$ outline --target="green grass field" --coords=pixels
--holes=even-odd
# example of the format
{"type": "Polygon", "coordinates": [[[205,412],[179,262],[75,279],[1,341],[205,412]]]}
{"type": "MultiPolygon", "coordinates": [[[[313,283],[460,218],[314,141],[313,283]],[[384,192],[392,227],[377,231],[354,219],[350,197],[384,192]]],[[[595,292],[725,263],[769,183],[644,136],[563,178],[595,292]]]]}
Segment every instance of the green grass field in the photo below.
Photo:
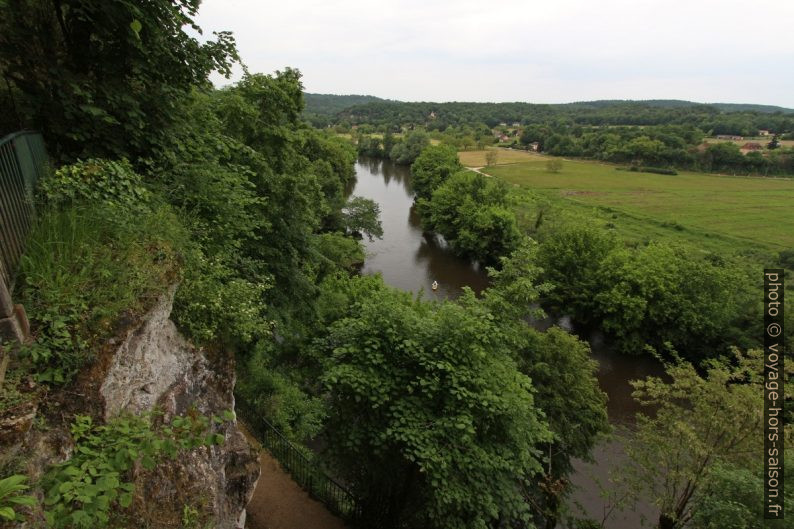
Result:
{"type": "Polygon", "coordinates": [[[484,172],[516,185],[539,198],[561,215],[588,216],[614,227],[624,238],[638,240],[650,238],[687,240],[708,251],[727,250],[737,251],[756,250],[776,251],[794,247],[794,179],[768,179],[724,176],[685,172],[675,176],[619,171],[614,166],[592,162],[564,160],[560,173],[549,172],[546,168],[547,157],[540,157],[535,161],[485,168],[484,172]]]}

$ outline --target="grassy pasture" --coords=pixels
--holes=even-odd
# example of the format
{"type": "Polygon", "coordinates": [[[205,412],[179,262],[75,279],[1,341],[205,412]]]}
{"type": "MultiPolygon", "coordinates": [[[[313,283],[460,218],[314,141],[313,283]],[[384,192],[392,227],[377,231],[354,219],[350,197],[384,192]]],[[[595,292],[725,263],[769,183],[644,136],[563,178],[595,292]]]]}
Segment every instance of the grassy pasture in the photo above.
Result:
{"type": "MultiPolygon", "coordinates": [[[[740,147],[747,143],[758,143],[765,147],[772,140],[772,136],[765,137],[748,137],[742,140],[736,140],[712,138],[705,138],[704,143],[720,143],[731,142],[740,146],[740,147]]],[[[780,145],[784,147],[794,147],[794,140],[779,140],[780,145]]]]}
{"type": "MultiPolygon", "coordinates": [[[[525,151],[497,148],[498,155],[496,165],[513,164],[522,162],[535,161],[543,158],[537,154],[525,151]]],[[[486,158],[487,150],[474,150],[472,151],[459,151],[458,156],[462,164],[467,167],[482,167],[487,165],[486,158]]]]}
{"type": "Polygon", "coordinates": [[[610,223],[626,239],[665,238],[685,239],[709,250],[754,250],[777,251],[794,246],[794,179],[771,179],[724,176],[687,172],[674,176],[617,171],[614,166],[592,162],[564,160],[561,172],[551,174],[546,167],[547,157],[535,156],[533,161],[485,168],[485,172],[513,184],[521,190],[539,197],[564,214],[583,215],[610,223]]]}

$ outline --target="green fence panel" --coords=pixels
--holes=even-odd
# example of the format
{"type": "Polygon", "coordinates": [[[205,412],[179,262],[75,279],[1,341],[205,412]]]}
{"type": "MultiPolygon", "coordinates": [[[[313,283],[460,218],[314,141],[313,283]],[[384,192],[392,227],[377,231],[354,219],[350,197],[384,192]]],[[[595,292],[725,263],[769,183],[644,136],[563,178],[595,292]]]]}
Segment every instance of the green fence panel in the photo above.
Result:
{"type": "Polygon", "coordinates": [[[24,250],[25,242],[33,223],[35,212],[33,197],[37,182],[51,170],[43,138],[38,132],[22,131],[0,138],[0,279],[11,290],[20,258],[24,250]]]}

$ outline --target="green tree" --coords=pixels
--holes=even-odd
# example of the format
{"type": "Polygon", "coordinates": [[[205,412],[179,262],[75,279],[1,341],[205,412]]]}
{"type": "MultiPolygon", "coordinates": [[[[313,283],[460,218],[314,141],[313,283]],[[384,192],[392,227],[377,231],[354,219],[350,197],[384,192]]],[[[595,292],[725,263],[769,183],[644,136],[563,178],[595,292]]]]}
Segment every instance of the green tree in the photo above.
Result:
{"type": "Polygon", "coordinates": [[[383,289],[351,306],[349,314],[332,325],[328,337],[320,343],[315,355],[325,359],[322,379],[327,389],[330,408],[327,424],[329,439],[328,454],[332,462],[365,499],[364,505],[387,507],[381,519],[369,521],[381,527],[451,528],[486,528],[500,520],[527,520],[529,515],[521,490],[541,468],[535,444],[549,440],[549,434],[534,404],[530,380],[516,370],[493,319],[469,291],[459,303],[429,304],[413,300],[409,294],[383,289]]]}
{"type": "MultiPolygon", "coordinates": [[[[772,529],[784,527],[784,520],[764,520],[762,512],[763,507],[759,501],[764,495],[763,472],[760,464],[757,468],[743,468],[724,463],[717,463],[710,471],[700,491],[693,496],[692,521],[690,525],[696,529],[772,529]]],[[[785,496],[780,504],[785,505],[785,511],[790,513],[794,506],[794,493],[789,486],[785,491],[785,496]]],[[[785,462],[785,475],[794,474],[794,463],[788,457],[785,462]]]]}
{"type": "Polygon", "coordinates": [[[652,412],[638,414],[637,430],[627,446],[630,463],[622,471],[623,482],[632,490],[652,498],[660,510],[659,529],[675,529],[687,526],[696,514],[698,495],[704,492],[709,479],[720,479],[711,473],[722,463],[752,469],[763,455],[763,438],[757,434],[761,429],[763,402],[763,356],[761,351],[753,351],[743,354],[737,351],[734,361],[712,360],[706,363],[702,373],[691,364],[680,361],[666,366],[667,381],[654,377],[634,382],[634,397],[652,412]]]}
{"type": "Polygon", "coordinates": [[[207,85],[207,77],[213,70],[229,75],[231,64],[238,58],[231,33],[223,32],[203,43],[185,31],[186,26],[198,29],[193,22],[201,0],[155,1],[142,3],[110,2],[99,0],[65,0],[54,2],[39,0],[10,0],[0,5],[0,74],[20,97],[13,108],[0,108],[2,114],[17,112],[23,126],[43,131],[50,152],[65,161],[90,157],[147,156],[158,147],[181,112],[181,102],[195,86],[207,85]]]}
{"type": "Polygon", "coordinates": [[[498,159],[499,152],[495,149],[488,149],[485,154],[486,162],[486,166],[492,166],[496,164],[498,159]]]}
{"type": "Polygon", "coordinates": [[[589,460],[591,451],[599,435],[608,431],[605,394],[601,390],[595,376],[598,365],[591,359],[588,344],[554,326],[543,334],[532,328],[527,322],[544,315],[536,307],[541,294],[550,292],[551,285],[538,282],[542,271],[536,264],[537,243],[528,240],[508,257],[502,258],[501,270],[489,269],[491,285],[483,295],[484,302],[496,317],[505,343],[513,355],[521,372],[530,377],[536,390],[534,403],[543,411],[554,439],[540,447],[545,456],[543,476],[524,489],[537,526],[552,529],[556,526],[565,495],[570,489],[569,476],[573,469],[572,462],[574,458],[589,460]]]}
{"type": "Polygon", "coordinates": [[[424,148],[430,145],[429,138],[425,132],[421,130],[415,130],[406,134],[402,141],[394,145],[390,153],[390,157],[395,163],[403,165],[410,165],[418,158],[424,148]]]}
{"type": "Polygon", "coordinates": [[[413,178],[413,187],[418,197],[429,199],[434,191],[452,175],[463,169],[458,157],[456,148],[447,145],[440,145],[426,147],[410,167],[413,178]]]}
{"type": "Polygon", "coordinates": [[[715,171],[733,171],[744,163],[744,158],[738,146],[732,142],[722,142],[708,145],[703,155],[704,161],[708,170],[715,171]]]}
{"type": "Polygon", "coordinates": [[[380,207],[378,203],[373,200],[362,197],[354,196],[350,198],[342,212],[344,220],[344,225],[348,232],[352,234],[363,234],[367,236],[370,241],[375,237],[382,238],[383,234],[383,229],[379,218],[380,212],[380,207]]]}
{"type": "Polygon", "coordinates": [[[695,258],[685,249],[657,243],[636,250],[622,249],[611,252],[602,262],[598,273],[600,285],[590,292],[595,302],[595,312],[604,330],[616,338],[620,349],[629,353],[640,353],[648,343],[658,351],[664,351],[670,344],[691,359],[697,360],[715,353],[723,355],[731,344],[746,346],[757,343],[746,330],[753,324],[737,324],[753,314],[755,309],[752,286],[743,270],[695,258]]]}
{"type": "Polygon", "coordinates": [[[538,249],[537,256],[537,264],[542,270],[539,280],[551,283],[555,288],[542,296],[543,306],[556,314],[564,314],[572,316],[579,323],[589,325],[598,323],[597,308],[594,297],[605,287],[599,276],[603,261],[618,245],[617,240],[603,229],[585,225],[573,225],[560,228],[544,238],[538,249]]]}
{"type": "Polygon", "coordinates": [[[508,190],[505,183],[470,171],[461,171],[452,176],[434,192],[430,201],[420,199],[419,204],[423,226],[444,236],[457,254],[489,263],[497,263],[499,257],[507,255],[517,247],[521,237],[515,216],[508,203],[508,190]]]}

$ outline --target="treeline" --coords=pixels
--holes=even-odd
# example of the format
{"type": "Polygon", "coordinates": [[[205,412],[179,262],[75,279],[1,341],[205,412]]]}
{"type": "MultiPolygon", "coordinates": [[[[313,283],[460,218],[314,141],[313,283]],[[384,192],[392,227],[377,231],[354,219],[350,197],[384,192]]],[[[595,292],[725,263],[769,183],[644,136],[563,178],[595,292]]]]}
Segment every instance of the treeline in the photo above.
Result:
{"type": "Polygon", "coordinates": [[[709,135],[724,134],[754,136],[761,129],[779,133],[794,131],[794,114],[740,111],[736,112],[724,112],[711,105],[697,105],[682,107],[662,107],[639,102],[617,102],[606,105],[595,105],[584,103],[553,105],[522,103],[469,103],[461,102],[439,103],[415,103],[384,101],[377,101],[353,106],[338,113],[334,123],[347,128],[354,125],[371,124],[384,131],[389,130],[396,132],[407,126],[420,125],[430,130],[444,130],[450,126],[484,124],[490,128],[500,125],[547,125],[555,127],[579,126],[635,126],[680,125],[694,127],[709,135]]]}
{"type": "Polygon", "coordinates": [[[355,140],[358,155],[391,160],[400,165],[411,165],[426,147],[430,145],[430,138],[426,132],[421,130],[411,131],[404,135],[396,136],[390,132],[386,132],[382,137],[359,134],[355,136],[355,140]]]}
{"type": "MultiPolygon", "coordinates": [[[[556,156],[581,157],[636,167],[679,169],[747,175],[794,175],[794,149],[780,146],[778,135],[759,142],[761,149],[743,153],[739,145],[732,142],[705,143],[704,133],[694,126],[670,125],[639,127],[617,126],[613,127],[557,126],[544,125],[528,125],[520,129],[503,129],[510,134],[506,144],[515,148],[531,149],[556,156]]],[[[435,130],[427,131],[422,127],[415,127],[403,134],[377,133],[378,127],[371,125],[359,125],[352,134],[360,155],[390,159],[401,164],[410,164],[429,140],[454,147],[459,150],[483,149],[500,142],[496,134],[484,124],[447,127],[444,131],[435,130]]]]}
{"type": "Polygon", "coordinates": [[[701,171],[759,175],[794,175],[794,149],[780,147],[775,136],[760,143],[761,149],[744,154],[738,145],[732,142],[704,144],[704,133],[696,127],[671,125],[642,127],[619,127],[597,128],[575,126],[571,127],[553,127],[545,125],[532,125],[524,128],[513,144],[525,147],[535,143],[539,151],[558,156],[582,157],[635,166],[671,167],[701,171]]]}

